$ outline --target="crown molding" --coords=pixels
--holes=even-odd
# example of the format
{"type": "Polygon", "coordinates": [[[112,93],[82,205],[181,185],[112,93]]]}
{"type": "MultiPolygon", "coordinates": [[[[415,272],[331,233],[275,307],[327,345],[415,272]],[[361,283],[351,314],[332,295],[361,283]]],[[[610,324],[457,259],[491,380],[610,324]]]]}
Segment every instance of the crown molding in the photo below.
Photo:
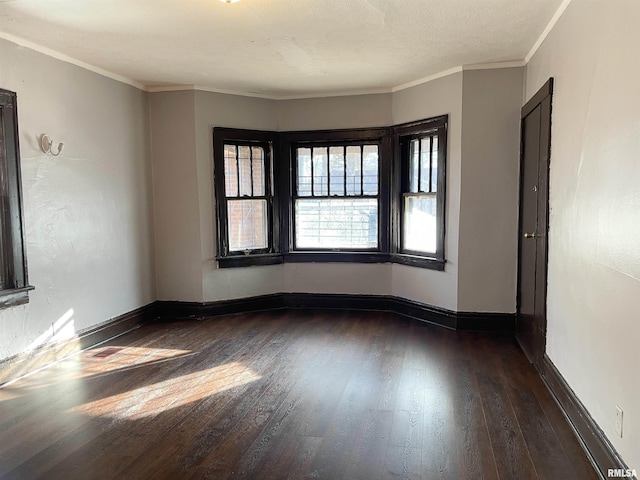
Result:
{"type": "Polygon", "coordinates": [[[0,38],[4,39],[17,45],[37,52],[56,59],[79,67],[97,74],[134,87],[140,90],[145,90],[145,85],[141,83],[126,77],[106,70],[91,64],[82,61],[57,51],[14,35],[0,31],[0,38]]]}
{"type": "Polygon", "coordinates": [[[0,32],[0,38],[59,60],[79,67],[108,78],[134,87],[140,90],[151,93],[181,91],[200,91],[273,100],[287,100],[380,94],[394,93],[430,82],[447,76],[466,71],[506,68],[514,68],[526,66],[541,46],[569,5],[572,0],[564,0],[524,59],[501,62],[495,62],[458,66],[409,82],[392,87],[360,90],[346,90],[333,92],[301,94],[297,95],[273,95],[216,88],[197,85],[148,85],[79,60],[59,52],[11,34],[0,32]]]}
{"type": "Polygon", "coordinates": [[[409,82],[391,88],[391,92],[395,93],[396,92],[427,83],[435,80],[441,78],[458,73],[463,71],[463,66],[458,66],[453,68],[445,70],[429,76],[425,77],[409,82]]]}
{"type": "Polygon", "coordinates": [[[383,94],[392,92],[392,88],[386,88],[363,90],[348,90],[332,92],[322,92],[298,95],[269,95],[257,93],[223,89],[219,89],[205,86],[195,85],[165,85],[161,86],[147,86],[144,90],[150,93],[181,91],[199,91],[256,98],[278,101],[285,100],[338,97],[357,95],[383,94]]]}
{"type": "Polygon", "coordinates": [[[511,61],[497,62],[477,64],[472,64],[463,66],[463,71],[485,70],[494,69],[513,68],[517,68],[526,66],[526,62],[523,60],[513,60],[511,61]]]}
{"type": "Polygon", "coordinates": [[[547,25],[543,31],[526,56],[524,60],[525,65],[528,64],[531,59],[542,45],[544,41],[553,29],[571,2],[573,0],[564,0],[547,25]]]}

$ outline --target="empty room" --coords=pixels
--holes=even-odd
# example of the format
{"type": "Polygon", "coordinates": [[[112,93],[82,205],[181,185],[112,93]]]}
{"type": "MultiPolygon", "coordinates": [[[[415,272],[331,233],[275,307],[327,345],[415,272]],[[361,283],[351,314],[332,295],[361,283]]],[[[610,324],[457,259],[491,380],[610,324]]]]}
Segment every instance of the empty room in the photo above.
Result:
{"type": "Polygon", "coordinates": [[[640,465],[640,373],[636,356],[640,331],[640,1],[629,0],[0,0],[0,478],[5,479],[551,479],[636,478],[640,465]]]}

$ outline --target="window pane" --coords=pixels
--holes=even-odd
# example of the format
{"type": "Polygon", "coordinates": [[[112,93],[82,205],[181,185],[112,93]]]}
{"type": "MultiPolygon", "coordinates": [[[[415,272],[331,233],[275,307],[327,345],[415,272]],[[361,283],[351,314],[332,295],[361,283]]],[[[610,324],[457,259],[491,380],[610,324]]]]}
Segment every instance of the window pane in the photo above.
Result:
{"type": "Polygon", "coordinates": [[[224,145],[224,163],[225,185],[225,193],[227,197],[233,197],[238,196],[237,174],[236,147],[233,145],[224,145]]]}
{"type": "Polygon", "coordinates": [[[329,167],[330,171],[330,195],[334,195],[345,196],[345,166],[344,147],[340,146],[341,147],[330,147],[329,167]]]}
{"type": "Polygon", "coordinates": [[[311,190],[312,180],[311,171],[311,148],[298,148],[297,151],[297,192],[299,196],[311,196],[311,190]]]}
{"type": "Polygon", "coordinates": [[[229,200],[227,203],[227,215],[229,235],[229,251],[241,251],[267,248],[268,244],[267,227],[267,204],[265,200],[229,200]]]}
{"type": "Polygon", "coordinates": [[[238,146],[238,156],[240,187],[240,196],[251,196],[252,192],[251,159],[251,148],[248,146],[238,146]]]}
{"type": "Polygon", "coordinates": [[[438,154],[438,137],[434,135],[433,140],[433,146],[432,165],[431,176],[432,188],[431,192],[437,192],[437,186],[438,154]]]}
{"type": "MultiPolygon", "coordinates": [[[[2,111],[2,107],[0,107],[0,165],[6,165],[6,159],[4,139],[4,123],[2,111]]],[[[2,229],[5,227],[0,221],[0,259],[6,258],[4,250],[2,229]]],[[[5,282],[9,279],[5,277],[5,268],[0,268],[0,289],[5,290],[5,282]]],[[[2,190],[6,190],[5,186],[6,182],[1,178],[0,185],[2,186],[2,190]]],[[[0,199],[0,207],[3,211],[5,207],[4,201],[0,199]]],[[[2,191],[2,198],[7,197],[7,191],[2,191]]],[[[2,260],[0,260],[0,265],[2,264],[2,260]]]]}
{"type": "Polygon", "coordinates": [[[264,164],[265,160],[264,155],[264,149],[261,147],[252,147],[252,156],[253,160],[252,167],[253,193],[254,196],[265,196],[265,187],[264,164]]]}
{"type": "Polygon", "coordinates": [[[359,146],[349,146],[347,149],[347,164],[346,183],[347,195],[361,195],[361,150],[359,146]]]}
{"type": "Polygon", "coordinates": [[[436,253],[437,222],[436,208],[437,204],[435,195],[406,195],[404,198],[404,209],[403,250],[408,250],[420,252],[432,253],[436,253]]]}
{"type": "Polygon", "coordinates": [[[430,136],[425,138],[421,139],[421,171],[420,173],[421,177],[420,182],[419,191],[424,192],[430,192],[430,136]]]}
{"type": "Polygon", "coordinates": [[[418,140],[413,140],[410,142],[409,163],[409,191],[415,193],[419,191],[419,168],[418,164],[419,160],[419,156],[420,144],[418,140]]]}
{"type": "Polygon", "coordinates": [[[377,195],[378,191],[378,145],[365,145],[363,148],[363,194],[368,195],[377,195]]]}
{"type": "Polygon", "coordinates": [[[322,146],[322,148],[313,148],[313,196],[328,196],[328,148],[322,146]]]}
{"type": "Polygon", "coordinates": [[[348,198],[344,199],[298,199],[295,203],[295,218],[296,248],[351,248],[362,249],[378,247],[378,203],[376,199],[365,199],[348,198]]]}

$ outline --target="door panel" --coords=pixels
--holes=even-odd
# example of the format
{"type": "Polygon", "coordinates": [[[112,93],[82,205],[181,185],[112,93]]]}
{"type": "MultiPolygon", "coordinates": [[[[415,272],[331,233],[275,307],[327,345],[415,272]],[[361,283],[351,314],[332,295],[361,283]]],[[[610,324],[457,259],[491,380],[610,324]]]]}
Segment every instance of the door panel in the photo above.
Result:
{"type": "Polygon", "coordinates": [[[517,338],[522,348],[532,363],[541,369],[546,343],[547,220],[548,216],[548,178],[550,143],[550,132],[552,79],[522,108],[521,136],[522,140],[521,151],[520,218],[519,231],[518,308],[518,325],[517,338]]]}

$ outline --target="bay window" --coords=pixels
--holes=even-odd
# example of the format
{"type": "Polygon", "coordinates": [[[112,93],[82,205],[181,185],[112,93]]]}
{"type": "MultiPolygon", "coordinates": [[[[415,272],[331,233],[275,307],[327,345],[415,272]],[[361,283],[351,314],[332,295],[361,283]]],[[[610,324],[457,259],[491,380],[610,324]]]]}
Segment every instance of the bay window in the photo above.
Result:
{"type": "Polygon", "coordinates": [[[276,133],[219,128],[214,128],[214,167],[218,237],[218,260],[221,267],[288,262],[396,262],[440,270],[444,268],[446,137],[447,117],[441,117],[388,128],[276,133]]]}

